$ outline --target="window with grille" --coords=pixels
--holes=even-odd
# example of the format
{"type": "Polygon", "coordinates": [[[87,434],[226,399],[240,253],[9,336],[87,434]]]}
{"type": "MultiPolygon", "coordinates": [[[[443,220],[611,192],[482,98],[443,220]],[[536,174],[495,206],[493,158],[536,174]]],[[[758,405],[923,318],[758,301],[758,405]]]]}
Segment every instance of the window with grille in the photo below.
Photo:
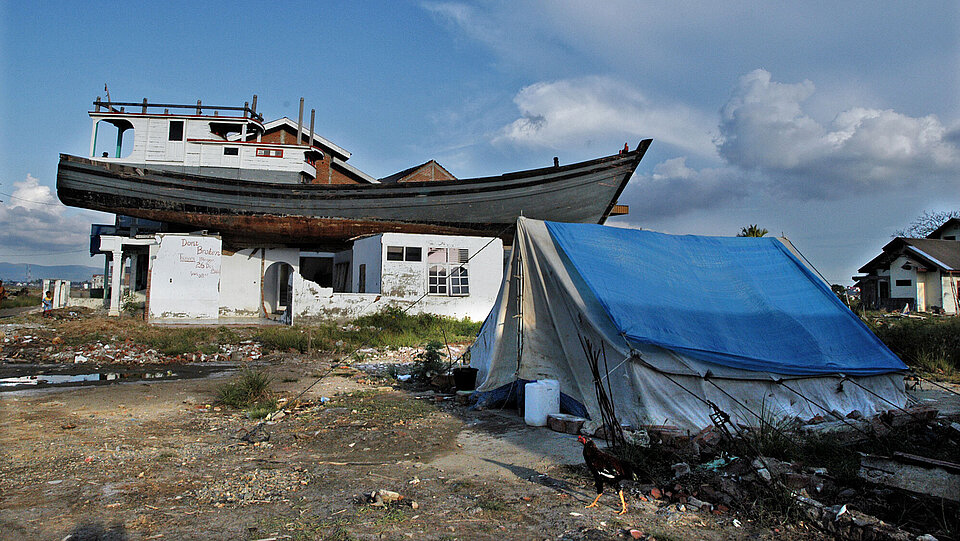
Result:
{"type": "Polygon", "coordinates": [[[469,296],[469,272],[466,264],[469,259],[469,250],[457,248],[429,248],[427,253],[428,275],[428,294],[434,295],[469,296]]]}
{"type": "Polygon", "coordinates": [[[448,291],[447,282],[447,269],[446,265],[432,265],[429,267],[428,282],[428,293],[435,295],[446,295],[448,291]]]}
{"type": "Polygon", "coordinates": [[[451,270],[449,281],[449,294],[452,296],[469,296],[469,290],[468,271],[466,267],[459,265],[451,270]]]}

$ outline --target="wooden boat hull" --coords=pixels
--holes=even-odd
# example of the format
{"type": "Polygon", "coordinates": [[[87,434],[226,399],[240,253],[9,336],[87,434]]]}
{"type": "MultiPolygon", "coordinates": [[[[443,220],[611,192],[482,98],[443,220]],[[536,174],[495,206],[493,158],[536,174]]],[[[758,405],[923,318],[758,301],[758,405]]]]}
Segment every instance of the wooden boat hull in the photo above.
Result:
{"type": "Polygon", "coordinates": [[[644,139],[635,151],[569,165],[505,174],[500,176],[450,181],[369,185],[298,185],[245,181],[126,166],[61,154],[57,178],[58,198],[67,205],[170,223],[189,228],[219,232],[230,243],[277,243],[304,247],[337,246],[358,235],[391,232],[510,236],[509,228],[520,215],[538,219],[582,223],[604,223],[651,142],[644,139]]]}

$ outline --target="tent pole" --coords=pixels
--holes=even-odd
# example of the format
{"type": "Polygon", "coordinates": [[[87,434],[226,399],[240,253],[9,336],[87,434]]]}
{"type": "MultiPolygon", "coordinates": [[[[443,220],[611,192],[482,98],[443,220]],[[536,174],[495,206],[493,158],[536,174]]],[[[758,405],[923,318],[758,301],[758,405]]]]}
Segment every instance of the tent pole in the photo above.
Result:
{"type": "Polygon", "coordinates": [[[517,299],[517,373],[519,374],[522,353],[523,331],[523,307],[522,303],[523,289],[523,280],[522,257],[521,253],[519,249],[519,245],[517,245],[517,267],[516,271],[518,292],[517,299]]]}

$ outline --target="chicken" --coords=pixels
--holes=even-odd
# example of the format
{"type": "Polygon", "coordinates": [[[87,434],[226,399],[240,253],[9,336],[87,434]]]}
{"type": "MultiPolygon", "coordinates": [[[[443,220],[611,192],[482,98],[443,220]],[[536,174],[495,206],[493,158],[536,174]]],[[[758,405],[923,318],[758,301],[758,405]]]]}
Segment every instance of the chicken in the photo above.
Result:
{"type": "Polygon", "coordinates": [[[616,457],[599,449],[593,441],[581,435],[577,440],[584,445],[583,454],[585,462],[593,477],[598,494],[596,499],[585,508],[596,507],[602,492],[605,484],[616,488],[619,493],[622,509],[618,514],[623,514],[628,510],[624,499],[623,490],[620,486],[620,481],[631,479],[632,475],[629,466],[616,457]]]}

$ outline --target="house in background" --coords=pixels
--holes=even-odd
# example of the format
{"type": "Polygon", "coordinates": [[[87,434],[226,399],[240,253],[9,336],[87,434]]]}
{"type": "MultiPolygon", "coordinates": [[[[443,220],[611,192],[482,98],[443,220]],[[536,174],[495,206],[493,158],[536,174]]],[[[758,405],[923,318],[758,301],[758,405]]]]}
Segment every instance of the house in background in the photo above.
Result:
{"type": "Polygon", "coordinates": [[[858,270],[864,275],[853,277],[861,291],[861,298],[865,306],[878,309],[901,310],[908,305],[910,310],[929,311],[939,308],[948,314],[960,315],[960,241],[960,220],[953,217],[923,239],[898,237],[883,247],[883,252],[858,270]]]}

